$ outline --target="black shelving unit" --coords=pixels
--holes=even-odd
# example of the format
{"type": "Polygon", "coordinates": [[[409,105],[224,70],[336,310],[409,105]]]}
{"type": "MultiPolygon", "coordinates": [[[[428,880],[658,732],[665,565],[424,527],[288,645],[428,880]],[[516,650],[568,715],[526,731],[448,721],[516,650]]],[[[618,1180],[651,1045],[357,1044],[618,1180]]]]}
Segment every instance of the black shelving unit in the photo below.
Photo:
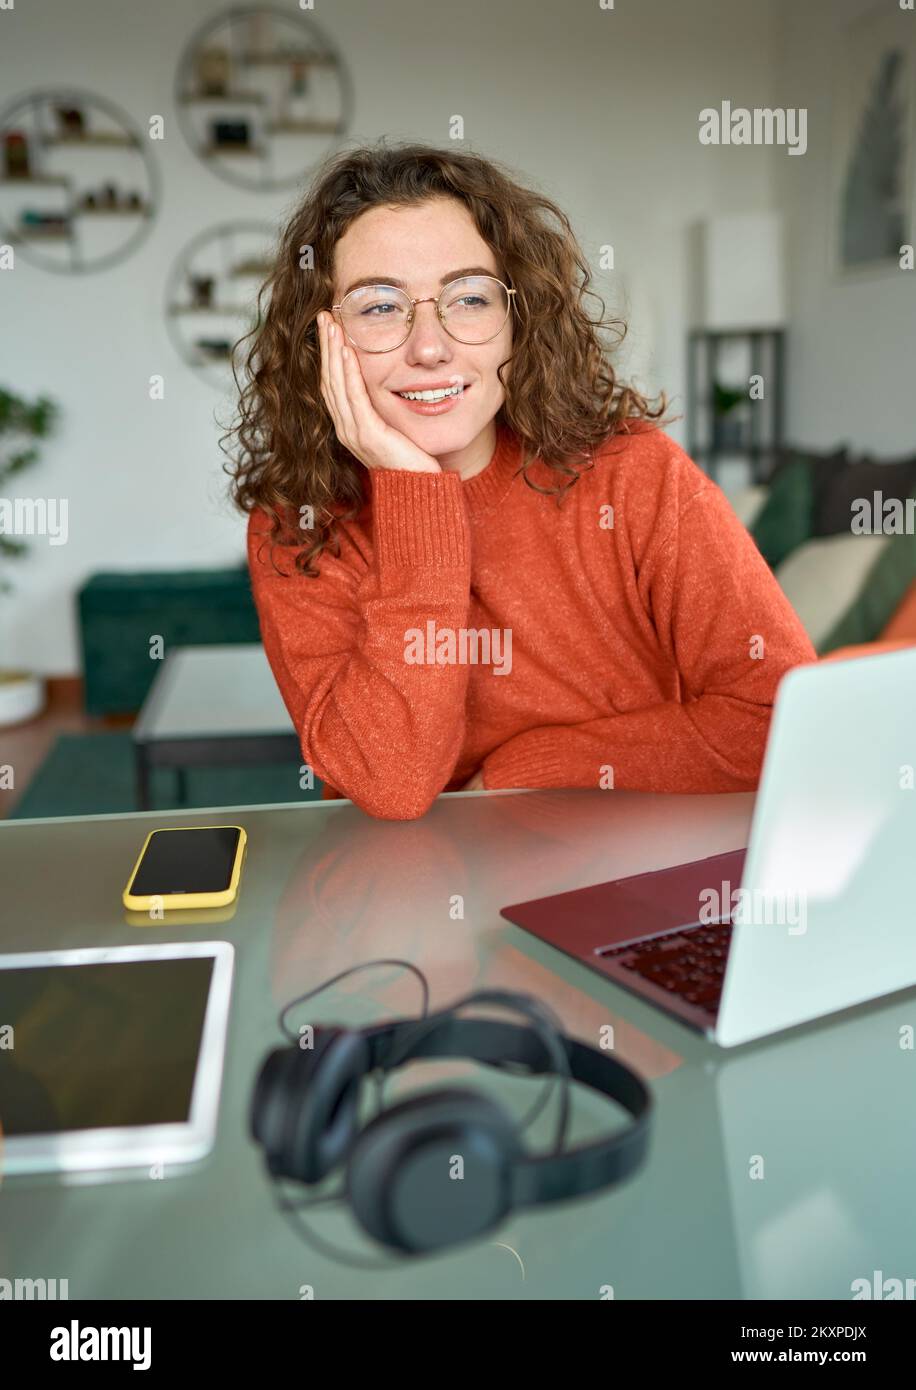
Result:
{"type": "MultiPolygon", "coordinates": [[[[776,452],[783,444],[785,392],[785,332],[781,329],[747,327],[743,329],[718,330],[697,328],[690,331],[688,337],[688,382],[687,401],[688,453],[716,481],[723,457],[745,457],[749,463],[752,482],[765,482],[772,468],[776,452]],[[764,381],[764,399],[748,398],[727,415],[716,413],[715,388],[718,381],[723,346],[744,343],[749,365],[749,376],[761,376],[764,381]]],[[[736,384],[727,380],[719,384],[729,387],[736,384]]]]}

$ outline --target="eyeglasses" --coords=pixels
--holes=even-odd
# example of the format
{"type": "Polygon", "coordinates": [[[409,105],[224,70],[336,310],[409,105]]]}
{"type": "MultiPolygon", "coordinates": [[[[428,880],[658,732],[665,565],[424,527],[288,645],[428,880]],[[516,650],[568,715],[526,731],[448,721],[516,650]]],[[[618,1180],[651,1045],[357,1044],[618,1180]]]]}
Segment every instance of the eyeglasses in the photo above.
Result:
{"type": "Polygon", "coordinates": [[[390,352],[404,343],[411,332],[418,303],[435,302],[437,315],[445,331],[457,341],[468,344],[483,344],[496,337],[508,319],[516,292],[494,276],[469,276],[452,281],[443,288],[438,296],[415,300],[398,288],[381,284],[353,289],[339,304],[332,305],[332,310],[339,310],[342,326],[351,343],[363,352],[390,352]]]}

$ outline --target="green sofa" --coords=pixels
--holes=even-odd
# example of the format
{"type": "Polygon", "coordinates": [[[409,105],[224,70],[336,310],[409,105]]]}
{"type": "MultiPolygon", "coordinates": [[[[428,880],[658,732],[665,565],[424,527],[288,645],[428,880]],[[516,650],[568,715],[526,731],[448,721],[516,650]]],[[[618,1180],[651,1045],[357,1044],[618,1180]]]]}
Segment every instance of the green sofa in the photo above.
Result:
{"type": "Polygon", "coordinates": [[[99,573],[91,576],[78,593],[78,609],[85,688],[85,710],[90,715],[132,714],[140,708],[161,662],[151,659],[151,641],[161,636],[166,651],[173,646],[260,642],[260,629],[251,591],[247,564],[232,568],[173,572],[99,573]]]}

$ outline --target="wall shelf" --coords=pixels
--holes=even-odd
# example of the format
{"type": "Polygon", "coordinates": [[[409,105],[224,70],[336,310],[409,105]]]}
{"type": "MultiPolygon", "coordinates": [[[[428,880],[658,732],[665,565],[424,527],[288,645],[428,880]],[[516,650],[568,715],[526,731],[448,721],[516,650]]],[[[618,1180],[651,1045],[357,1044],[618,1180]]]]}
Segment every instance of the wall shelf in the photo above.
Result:
{"type": "Polygon", "coordinates": [[[180,61],[174,82],[178,121],[191,150],[218,176],[249,191],[270,191],[301,186],[311,170],[327,155],[328,148],[349,129],[353,103],[350,79],[339,53],[312,18],[296,12],[295,4],[284,10],[270,5],[252,4],[211,16],[192,37],[180,61]],[[238,143],[222,136],[242,136],[238,143]]]}
{"type": "Polygon", "coordinates": [[[61,146],[82,146],[102,148],[137,148],[140,142],[137,138],[113,132],[91,132],[80,134],[62,134],[40,137],[41,144],[50,148],[61,146]]]}
{"type": "Polygon", "coordinates": [[[222,104],[236,105],[249,104],[260,106],[264,104],[265,98],[263,94],[249,92],[215,94],[192,93],[179,98],[180,105],[193,105],[222,104]]]}
{"type": "Polygon", "coordinates": [[[198,152],[201,158],[209,160],[226,157],[247,156],[265,158],[265,148],[247,144],[233,144],[228,142],[223,144],[204,146],[198,152]]]}
{"type": "Polygon", "coordinates": [[[250,299],[245,303],[249,287],[237,284],[239,267],[244,267],[249,278],[263,282],[273,265],[270,253],[277,233],[272,225],[258,222],[234,222],[211,227],[194,238],[175,259],[165,288],[164,316],[171,340],[180,358],[223,394],[231,387],[232,346],[225,350],[223,340],[236,345],[258,320],[257,294],[253,286],[250,299]],[[211,302],[194,302],[197,298],[211,302]]]}
{"type": "Polygon", "coordinates": [[[304,51],[300,53],[280,51],[272,54],[242,53],[238,60],[242,66],[255,67],[293,66],[298,67],[332,67],[336,61],[330,54],[312,51],[304,51]]]}
{"type": "Polygon", "coordinates": [[[67,88],[34,92],[18,98],[0,113],[0,145],[3,161],[0,177],[0,236],[23,249],[23,257],[46,269],[61,273],[83,273],[109,268],[128,256],[147,234],[158,204],[159,183],[150,142],[144,140],[132,117],[100,95],[67,88]],[[66,219],[46,227],[26,220],[34,215],[66,219]],[[93,151],[89,161],[80,161],[78,151],[93,151]],[[87,195],[96,198],[96,206],[86,206],[87,195]]]}
{"type": "Polygon", "coordinates": [[[0,176],[0,185],[11,186],[32,185],[55,186],[70,186],[73,182],[68,176],[53,176],[24,175],[26,176],[0,176]]]}

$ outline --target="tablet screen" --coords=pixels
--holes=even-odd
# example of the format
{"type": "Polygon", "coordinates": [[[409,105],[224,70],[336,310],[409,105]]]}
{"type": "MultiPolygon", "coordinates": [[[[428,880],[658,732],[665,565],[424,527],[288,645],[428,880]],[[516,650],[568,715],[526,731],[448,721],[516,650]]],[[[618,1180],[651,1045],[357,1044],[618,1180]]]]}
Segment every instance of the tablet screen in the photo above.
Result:
{"type": "Polygon", "coordinates": [[[213,956],[41,966],[0,970],[0,1091],[0,1124],[5,1137],[52,1134],[64,1131],[188,1122],[213,966],[213,956]]]}

